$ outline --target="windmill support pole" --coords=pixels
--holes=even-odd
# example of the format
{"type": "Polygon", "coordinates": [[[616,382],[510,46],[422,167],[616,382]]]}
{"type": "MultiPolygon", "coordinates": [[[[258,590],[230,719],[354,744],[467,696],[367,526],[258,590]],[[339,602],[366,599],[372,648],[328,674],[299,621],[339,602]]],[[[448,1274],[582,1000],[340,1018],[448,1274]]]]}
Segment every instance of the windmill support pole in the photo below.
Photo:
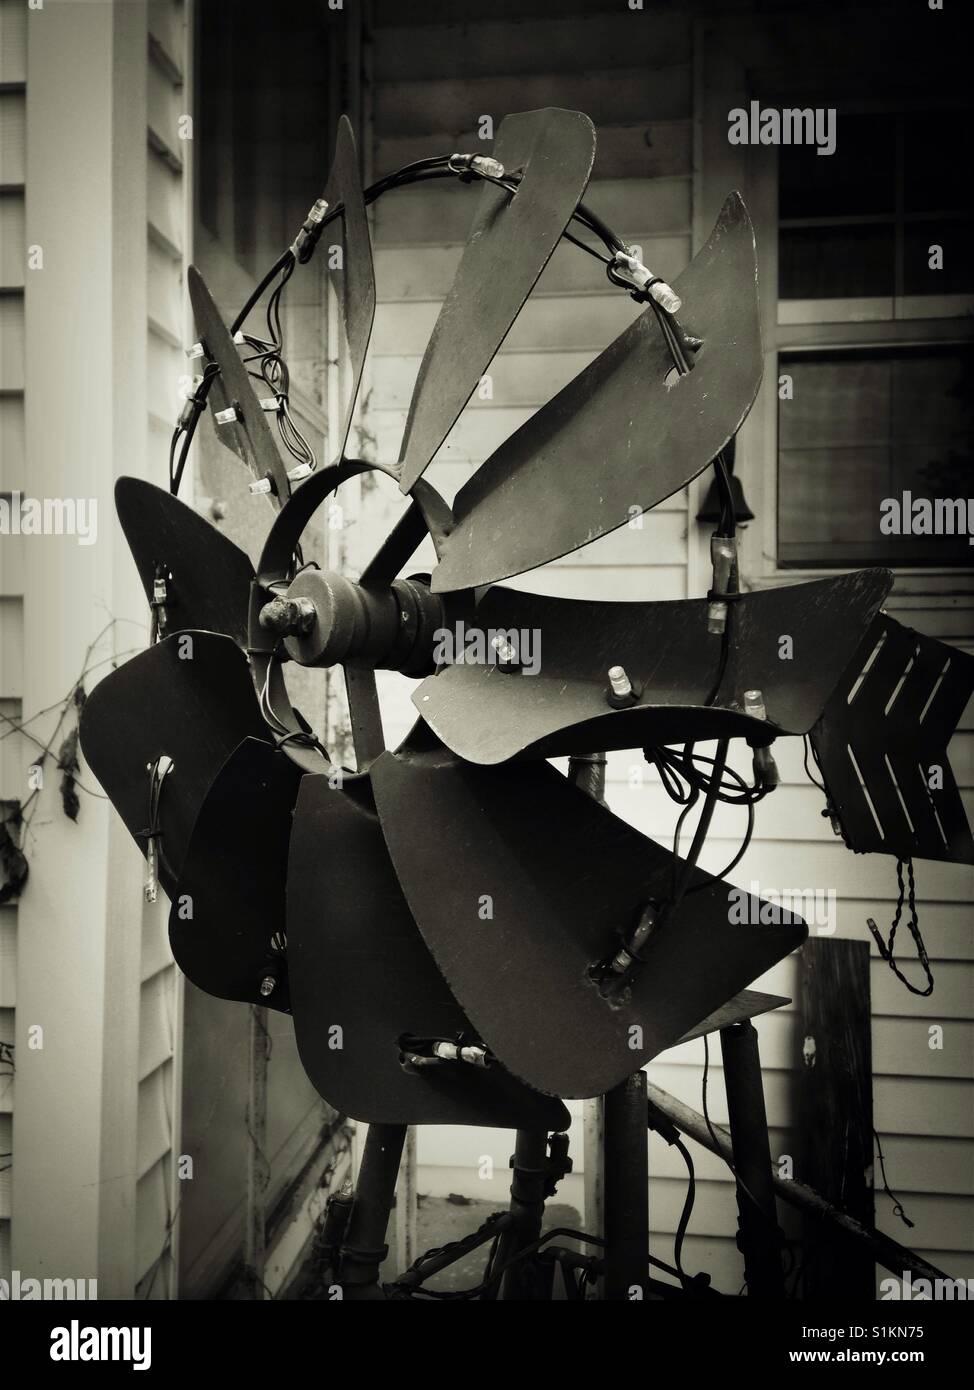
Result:
{"type": "Polygon", "coordinates": [[[244,1282],[247,1294],[252,1299],[263,1300],[265,1296],[264,1278],[266,1234],[265,1194],[268,1180],[268,1167],[265,1150],[267,1115],[268,1037],[266,1008],[251,1005],[249,1036],[247,1124],[248,1128],[246,1207],[244,1241],[244,1282]]]}
{"type": "Polygon", "coordinates": [[[639,1070],[606,1094],[604,1109],[604,1236],[605,1240],[604,1295],[609,1302],[645,1298],[649,1289],[647,1256],[649,1221],[647,1102],[647,1079],[644,1071],[639,1070]]]}
{"type": "MultiPolygon", "coordinates": [[[[509,1218],[498,1245],[496,1266],[499,1270],[521,1250],[536,1241],[541,1232],[548,1175],[547,1156],[547,1132],[533,1130],[517,1130],[515,1152],[511,1160],[512,1172],[509,1218]]],[[[505,1301],[532,1301],[537,1295],[534,1272],[529,1268],[530,1261],[524,1260],[515,1264],[502,1279],[501,1298],[505,1301]]]]}
{"type": "Polygon", "coordinates": [[[346,1298],[357,1300],[381,1299],[383,1296],[378,1283],[379,1268],[389,1251],[385,1242],[406,1135],[406,1125],[369,1124],[351,1212],[340,1257],[340,1280],[346,1298]]]}
{"type": "Polygon", "coordinates": [[[765,1104],[756,1029],[748,1020],[722,1029],[720,1035],[734,1164],[738,1180],[739,1245],[744,1256],[746,1277],[751,1297],[783,1298],[785,1294],[765,1104]]]}

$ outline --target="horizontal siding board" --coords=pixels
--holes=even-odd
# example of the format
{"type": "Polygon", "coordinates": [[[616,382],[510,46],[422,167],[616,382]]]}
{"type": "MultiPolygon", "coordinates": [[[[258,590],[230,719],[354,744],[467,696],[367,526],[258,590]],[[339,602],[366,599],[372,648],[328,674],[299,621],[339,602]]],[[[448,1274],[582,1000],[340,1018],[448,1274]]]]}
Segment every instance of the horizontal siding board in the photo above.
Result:
{"type": "Polygon", "coordinates": [[[687,62],[649,71],[638,67],[611,71],[564,74],[543,72],[524,75],[466,79],[428,79],[378,83],[374,90],[373,118],[377,134],[424,134],[452,128],[464,130],[477,125],[481,115],[490,115],[496,127],[507,112],[558,106],[587,112],[596,124],[621,124],[688,117],[691,109],[691,68],[687,62]]]}
{"type": "MultiPolygon", "coordinates": [[[[407,23],[412,27],[465,23],[478,27],[486,14],[482,0],[374,0],[374,23],[378,32],[387,27],[400,27],[407,23]]],[[[551,0],[490,0],[490,18],[522,20],[530,16],[551,18],[551,0]]],[[[618,10],[619,0],[561,0],[557,13],[564,21],[571,22],[572,16],[596,13],[613,13],[618,10]]]]}
{"type": "Polygon", "coordinates": [[[24,550],[25,538],[20,535],[4,535],[0,544],[0,595],[9,596],[24,595],[24,550]]]}
{"type": "Polygon", "coordinates": [[[175,68],[181,68],[181,52],[183,45],[183,5],[181,0],[149,0],[148,9],[148,31],[153,41],[162,51],[168,64],[175,68]]]}
{"type": "Polygon", "coordinates": [[[691,19],[678,14],[655,15],[651,25],[641,15],[623,7],[614,14],[579,17],[567,24],[559,11],[557,18],[497,21],[485,14],[475,27],[462,24],[390,27],[377,29],[374,41],[374,78],[378,83],[437,78],[447,71],[457,78],[497,78],[498,74],[534,76],[540,59],[551,73],[639,66],[653,68],[691,61],[691,19]]]}
{"type": "Polygon", "coordinates": [[[0,907],[0,1009],[13,1010],[16,1004],[17,963],[17,922],[16,909],[11,905],[0,907]]]}
{"type": "Polygon", "coordinates": [[[0,396],[0,492],[7,493],[24,489],[25,474],[24,402],[22,392],[0,396]]]}
{"type": "MultiPolygon", "coordinates": [[[[874,1013],[871,1024],[874,1076],[935,1076],[962,1080],[969,1077],[971,1056],[974,1051],[974,1022],[967,1020],[949,1020],[943,1023],[943,1049],[930,1048],[929,1020],[897,1016],[878,1016],[874,1013]]],[[[797,1008],[793,1005],[761,1017],[759,1031],[762,1065],[770,1069],[787,1069],[796,1065],[801,1046],[800,1020],[797,1008]]],[[[665,1057],[667,1064],[700,1067],[701,1046],[698,1039],[666,1050],[665,1057]]]]}
{"type": "Polygon", "coordinates": [[[27,59],[27,34],[28,6],[25,0],[0,0],[0,83],[16,83],[26,81],[27,59]]]}
{"type": "Polygon", "coordinates": [[[141,936],[141,978],[145,982],[150,980],[173,963],[168,937],[168,918],[166,913],[148,910],[143,913],[141,936]]]}
{"type": "MultiPolygon", "coordinates": [[[[163,1157],[141,1176],[136,1187],[136,1220],[135,1283],[140,1283],[157,1262],[161,1262],[169,1218],[168,1157],[163,1157]]],[[[159,1296],[158,1284],[165,1288],[164,1270],[159,1269],[151,1296],[159,1296]]]]}
{"type": "Polygon", "coordinates": [[[171,1141],[171,1127],[170,1102],[172,1085],[171,1076],[172,1062],[167,1062],[139,1082],[137,1132],[137,1173],[140,1178],[168,1151],[171,1141]]]}
{"type": "MultiPolygon", "coordinates": [[[[13,1112],[15,1083],[14,1076],[7,1066],[0,1070],[0,1115],[8,1115],[13,1112]]],[[[13,1009],[8,1007],[0,1007],[0,1042],[12,1044],[15,1038],[15,1013],[13,1009]]]]}
{"type": "Polygon", "coordinates": [[[22,288],[24,284],[26,253],[25,226],[25,203],[23,194],[17,192],[0,195],[0,289],[22,288]]]}
{"type": "Polygon", "coordinates": [[[23,691],[23,600],[19,597],[4,597],[0,594],[0,699],[20,699],[23,691]]]}
{"type": "MultiPolygon", "coordinates": [[[[505,349],[513,352],[601,350],[639,316],[640,308],[623,294],[606,294],[576,299],[529,300],[511,329],[505,342],[505,349]]],[[[381,304],[377,307],[372,350],[375,355],[423,354],[439,312],[438,301],[412,304],[381,304]]]]}
{"type": "MultiPolygon", "coordinates": [[[[804,766],[804,752],[802,739],[795,737],[783,737],[775,742],[773,751],[782,786],[807,787],[817,799],[815,814],[819,814],[824,805],[824,796],[813,785],[804,766]]],[[[948,756],[959,785],[967,790],[974,786],[974,734],[962,732],[956,735],[949,745],[948,756]]],[[[629,769],[635,755],[631,750],[609,754],[607,781],[627,781],[630,776],[629,769]]],[[[731,747],[728,764],[744,776],[751,776],[751,750],[744,744],[734,742],[731,747]]],[[[764,810],[769,813],[776,804],[777,790],[764,804],[764,810]]],[[[698,749],[712,757],[712,745],[701,743],[698,749]]],[[[820,777],[810,756],[809,766],[815,777],[820,777]]]]}
{"type": "MultiPolygon", "coordinates": [[[[463,244],[444,242],[403,246],[378,245],[375,255],[377,295],[380,302],[439,300],[445,296],[451,285],[462,254],[463,244]]],[[[544,295],[606,293],[606,279],[603,268],[580,248],[569,243],[560,242],[532,292],[534,298],[544,295]]],[[[656,273],[667,279],[674,279],[690,260],[690,239],[688,234],[659,234],[635,231],[627,239],[641,248],[645,263],[656,273]]],[[[394,236],[397,227],[391,217],[388,228],[394,236]]]]}
{"type": "Polygon", "coordinates": [[[148,330],[148,401],[150,413],[162,419],[174,421],[179,413],[181,402],[179,386],[180,378],[188,375],[186,359],[166,338],[149,325],[148,330]]]}
{"type": "Polygon", "coordinates": [[[11,186],[24,184],[25,174],[26,100],[23,91],[0,92],[0,185],[11,186]]]}
{"type": "Polygon", "coordinates": [[[874,1082],[874,1117],[876,1129],[882,1134],[890,1133],[917,1135],[939,1134],[947,1137],[969,1139],[974,1137],[974,1113],[971,1106],[971,1083],[946,1079],[878,1078],[874,1082]]]}
{"type": "MultiPolygon", "coordinates": [[[[789,785],[779,786],[768,800],[756,808],[756,821],[773,824],[776,840],[814,841],[832,844],[835,838],[829,820],[821,815],[822,794],[809,784],[805,787],[789,785]]],[[[650,773],[641,787],[612,786],[611,805],[614,812],[654,837],[665,837],[671,833],[679,808],[662,793],[654,772],[650,773]]],[[[746,808],[718,803],[712,821],[712,834],[719,838],[730,839],[743,834],[747,820],[746,808]]],[[[599,544],[626,533],[631,537],[646,537],[645,553],[655,558],[653,524],[657,519],[650,513],[645,519],[642,532],[632,530],[626,525],[599,544]]],[[[969,817],[974,818],[974,792],[963,792],[962,796],[969,817]]],[[[803,884],[800,863],[795,866],[789,886],[795,881],[803,884]]],[[[638,549],[634,543],[627,555],[637,564],[638,549]]],[[[596,548],[592,544],[576,554],[583,555],[596,548]]],[[[780,873],[787,874],[790,865],[784,864],[780,873]]],[[[924,872],[918,861],[917,874],[924,872]]],[[[672,514],[668,514],[668,521],[676,520],[672,514]]]]}
{"type": "MultiPolygon", "coordinates": [[[[8,1115],[0,1115],[0,1221],[10,1220],[11,1212],[12,1160],[12,1117],[8,1115]]],[[[0,1269],[0,1277],[3,1277],[4,1270],[0,1269]]]]}
{"type": "Polygon", "coordinates": [[[22,292],[0,296],[0,391],[22,391],[24,386],[24,305],[22,292]]]}
{"type": "Polygon", "coordinates": [[[172,998],[174,982],[173,967],[168,966],[141,984],[139,1022],[139,1067],[138,1074],[141,1081],[157,1069],[173,1055],[172,1008],[172,998]]]}
{"type": "Polygon", "coordinates": [[[150,236],[147,243],[148,313],[151,318],[162,325],[175,337],[181,341],[183,336],[182,322],[181,268],[179,263],[150,236]]]}
{"type": "Polygon", "coordinates": [[[507,586],[522,591],[593,600],[606,599],[636,602],[648,599],[672,599],[685,597],[686,587],[685,565],[664,565],[651,567],[611,566],[584,568],[577,565],[550,565],[504,581],[507,586]]]}
{"type": "Polygon", "coordinates": [[[182,247],[181,212],[181,179],[179,174],[171,169],[159,153],[150,148],[147,154],[147,218],[151,227],[156,229],[166,241],[178,249],[182,247]]]}
{"type": "MultiPolygon", "coordinates": [[[[787,856],[791,855],[796,866],[800,862],[802,879],[813,885],[835,886],[846,899],[884,899],[891,893],[895,896],[895,863],[890,857],[876,854],[854,856],[840,843],[825,844],[789,842],[769,837],[754,841],[733,875],[739,883],[753,879],[775,887],[790,886],[782,881],[792,877],[787,856]]],[[[924,865],[922,861],[917,865],[919,901],[969,902],[971,898],[971,870],[968,866],[953,864],[937,865],[934,873],[923,879],[924,865]]],[[[739,844],[739,837],[727,841],[712,836],[708,841],[700,864],[714,873],[733,856],[739,844]]]]}
{"type": "MultiPolygon", "coordinates": [[[[465,241],[478,208],[481,191],[475,187],[438,181],[424,186],[394,191],[374,205],[374,235],[377,246],[413,243],[433,244],[465,241]]],[[[585,204],[628,242],[634,239],[637,232],[647,236],[685,234],[690,224],[691,185],[688,176],[647,180],[627,179],[593,180],[585,195],[585,204]]],[[[578,256],[586,254],[573,247],[578,256]]]]}
{"type": "Polygon", "coordinates": [[[182,110],[182,89],[175,85],[158,64],[149,63],[147,69],[147,111],[149,128],[178,158],[181,144],[178,131],[178,120],[182,110]]]}
{"type": "MultiPolygon", "coordinates": [[[[659,120],[649,122],[642,120],[622,125],[599,124],[597,131],[595,173],[598,178],[649,178],[689,174],[692,169],[692,122],[688,119],[659,120]]],[[[375,147],[374,167],[380,176],[432,154],[460,152],[491,153],[494,140],[482,140],[478,129],[472,127],[405,135],[390,132],[378,140],[375,147]]]]}

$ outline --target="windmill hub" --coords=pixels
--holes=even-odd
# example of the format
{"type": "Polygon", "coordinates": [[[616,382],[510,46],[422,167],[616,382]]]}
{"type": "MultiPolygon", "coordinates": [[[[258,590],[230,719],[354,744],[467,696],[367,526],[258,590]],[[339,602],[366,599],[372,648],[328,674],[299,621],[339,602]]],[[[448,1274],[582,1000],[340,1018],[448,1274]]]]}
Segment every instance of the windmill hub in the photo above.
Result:
{"type": "Polygon", "coordinates": [[[359,584],[335,572],[307,569],[296,576],[283,597],[272,600],[260,612],[261,625],[281,633],[289,656],[302,665],[320,667],[347,663],[378,669],[394,669],[412,676],[427,675],[435,669],[433,654],[436,633],[446,622],[445,601],[431,593],[427,579],[418,576],[387,585],[359,584]]]}

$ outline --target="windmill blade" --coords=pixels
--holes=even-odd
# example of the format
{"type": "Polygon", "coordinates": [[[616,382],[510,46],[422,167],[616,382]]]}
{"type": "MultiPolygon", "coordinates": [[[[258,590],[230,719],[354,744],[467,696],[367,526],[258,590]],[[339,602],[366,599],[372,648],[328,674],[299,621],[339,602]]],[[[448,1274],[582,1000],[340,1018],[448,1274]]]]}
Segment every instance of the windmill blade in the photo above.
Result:
{"type": "Polygon", "coordinates": [[[683,301],[681,319],[687,331],[703,341],[687,374],[678,378],[651,305],[603,353],[523,425],[481,467],[454,499],[455,528],[445,543],[432,583],[435,592],[481,586],[547,563],[607,533],[676,492],[699,474],[731,440],[749,411],[761,381],[762,363],[753,229],[741,196],[734,192],[725,203],[711,237],[673,286],[683,301]]]}
{"type": "Polygon", "coordinates": [[[301,776],[293,761],[267,742],[248,737],[234,750],[211,784],[193,827],[169,918],[169,939],[175,962],[192,983],[212,996],[291,1011],[284,940],[286,931],[285,902],[290,825],[301,776]],[[272,986],[262,992],[262,980],[272,986]]]}
{"type": "Polygon", "coordinates": [[[588,117],[579,112],[550,108],[505,116],[498,129],[493,152],[508,173],[524,171],[515,194],[487,182],[480,193],[480,204],[453,283],[443,304],[421,364],[409,412],[402,449],[401,489],[410,492],[443,442],[513,324],[555,248],[587,186],[595,155],[595,130],[588,117]]]}
{"type": "Polygon", "coordinates": [[[150,769],[165,757],[174,764],[162,782],[158,812],[159,880],[170,898],[179,877],[194,823],[212,783],[228,757],[244,738],[267,738],[251,682],[246,657],[229,637],[205,632],[186,632],[166,639],[125,663],[97,685],[84,705],[80,728],[81,745],[88,763],[144,855],[150,823],[150,769]]]}
{"type": "Polygon", "coordinates": [[[366,778],[346,780],[344,791],[331,787],[327,776],[310,774],[301,782],[291,838],[287,899],[287,934],[291,998],[297,1044],[304,1068],[321,1095],[345,1114],[372,1123],[462,1124],[561,1130],[568,1126],[569,1114],[560,1102],[529,1090],[496,1063],[483,1068],[456,1061],[404,1068],[399,1055],[410,1039],[453,1039],[472,1036],[472,1027],[435,965],[410,914],[389,859],[366,778]]]}
{"type": "Polygon", "coordinates": [[[189,628],[225,634],[245,648],[250,585],[254,575],[249,557],[227,537],[171,493],[139,478],[120,477],[114,486],[117,513],[149,604],[153,604],[155,580],[161,575],[165,582],[165,622],[159,621],[163,635],[189,628]]]}
{"type": "Polygon", "coordinates": [[[327,264],[329,279],[335,291],[344,327],[348,356],[348,394],[341,431],[331,455],[336,460],[344,457],[374,320],[376,297],[373,253],[354,134],[348,117],[343,114],[338,123],[334,159],[323,197],[331,208],[340,203],[344,209],[341,221],[341,264],[337,263],[329,248],[327,264]]]}
{"type": "Polygon", "coordinates": [[[520,756],[537,757],[747,735],[767,743],[769,734],[803,734],[814,726],[890,588],[890,571],[876,569],[810,583],[744,594],[732,604],[726,666],[719,684],[722,638],[707,631],[706,600],[635,603],[564,599],[492,587],[474,611],[475,633],[504,633],[522,656],[522,673],[537,665],[536,674],[522,674],[487,662],[447,665],[413,691],[413,704],[441,741],[456,754],[477,764],[495,764],[520,756]],[[608,699],[607,669],[621,664],[640,698],[630,707],[613,708],[608,699]],[[763,693],[767,721],[745,714],[744,691],[756,689],[763,693]],[[790,658],[782,659],[782,637],[792,638],[790,658]]]}
{"type": "Polygon", "coordinates": [[[217,438],[249,467],[257,479],[269,478],[272,483],[272,500],[279,507],[290,495],[290,485],[285,467],[247,369],[199,271],[192,264],[188,270],[188,286],[198,333],[206,354],[221,369],[210,388],[210,401],[217,438]],[[221,423],[217,417],[228,410],[233,412],[233,419],[221,423]]]}
{"type": "Polygon", "coordinates": [[[729,885],[697,870],[675,917],[642,950],[644,965],[627,992],[610,1001],[603,996],[589,971],[618,950],[621,938],[630,936],[647,901],[661,902],[672,889],[674,857],[612,814],[545,763],[517,764],[501,769],[477,768],[436,750],[405,757],[386,752],[370,769],[382,829],[408,905],[442,973],[481,1036],[504,1065],[536,1089],[570,1098],[604,1093],[685,1034],[803,941],[806,929],[797,919],[777,925],[758,925],[759,900],[740,894],[742,922],[736,922],[729,885]]]}
{"type": "Polygon", "coordinates": [[[904,860],[919,857],[969,864],[974,862],[974,844],[967,816],[946,751],[974,688],[974,658],[881,615],[871,626],[810,737],[829,798],[846,843],[853,851],[890,853],[904,860]]]}
{"type": "Polygon", "coordinates": [[[680,1045],[785,1006],[792,1002],[789,998],[747,989],[742,991],[682,1036],[675,1045],[680,1045]]]}

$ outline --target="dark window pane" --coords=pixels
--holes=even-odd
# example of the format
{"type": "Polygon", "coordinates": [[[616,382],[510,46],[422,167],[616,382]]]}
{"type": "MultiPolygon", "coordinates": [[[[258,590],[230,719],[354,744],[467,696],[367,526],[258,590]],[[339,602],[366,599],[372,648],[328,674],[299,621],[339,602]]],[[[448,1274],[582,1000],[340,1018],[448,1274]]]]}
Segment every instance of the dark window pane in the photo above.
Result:
{"type": "Polygon", "coordinates": [[[840,112],[836,117],[836,147],[833,155],[819,155],[815,146],[781,146],[779,153],[779,216],[783,219],[894,212],[895,207],[896,117],[892,115],[845,115],[840,112]]]}
{"type": "Polygon", "coordinates": [[[895,241],[893,225],[872,225],[808,228],[782,228],[779,238],[779,296],[783,299],[807,299],[892,296],[894,292],[895,241]]]}
{"type": "Polygon", "coordinates": [[[948,110],[933,112],[909,112],[904,115],[904,203],[906,212],[952,210],[965,211],[971,207],[965,172],[970,162],[974,122],[970,111],[948,110]]]}
{"type": "Polygon", "coordinates": [[[905,491],[913,501],[928,500],[935,518],[937,501],[963,499],[965,520],[974,442],[974,348],[959,347],[893,351],[781,355],[778,372],[792,377],[793,400],[779,401],[778,510],[779,564],[811,568],[876,563],[900,565],[969,565],[972,557],[967,531],[926,535],[907,526],[897,534],[883,534],[884,500],[895,499],[902,510],[905,491]]]}
{"type": "Polygon", "coordinates": [[[974,223],[966,220],[941,220],[920,222],[908,221],[905,228],[904,245],[904,294],[909,295],[931,295],[964,294],[974,291],[974,268],[971,257],[974,223]],[[942,269],[931,269],[930,263],[932,246],[942,247],[942,269]]]}

